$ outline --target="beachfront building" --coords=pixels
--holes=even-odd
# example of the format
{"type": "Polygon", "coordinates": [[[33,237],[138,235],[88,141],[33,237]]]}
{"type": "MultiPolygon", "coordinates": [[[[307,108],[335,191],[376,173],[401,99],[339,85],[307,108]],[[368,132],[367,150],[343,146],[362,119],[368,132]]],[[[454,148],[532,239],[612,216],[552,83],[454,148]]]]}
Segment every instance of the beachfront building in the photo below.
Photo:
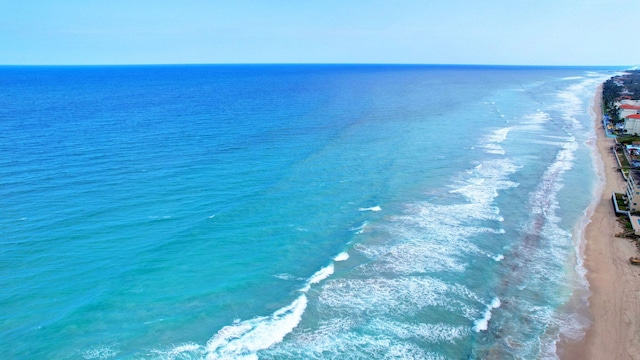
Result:
{"type": "Polygon", "coordinates": [[[619,107],[619,114],[618,114],[620,119],[625,119],[628,115],[639,114],[640,112],[640,105],[638,105],[630,103],[622,103],[619,107]]]}
{"type": "Polygon", "coordinates": [[[640,170],[640,144],[638,143],[634,143],[625,146],[625,155],[628,161],[634,168],[639,168],[640,170]]]}
{"type": "Polygon", "coordinates": [[[621,104],[633,105],[640,106],[640,100],[624,99],[623,99],[618,102],[621,104]]]}
{"type": "Polygon", "coordinates": [[[630,114],[624,117],[624,128],[627,134],[638,135],[640,135],[640,114],[635,113],[637,114],[630,114]]]}
{"type": "Polygon", "coordinates": [[[640,170],[631,170],[627,179],[627,187],[626,192],[628,205],[630,212],[640,212],[640,170]]]}

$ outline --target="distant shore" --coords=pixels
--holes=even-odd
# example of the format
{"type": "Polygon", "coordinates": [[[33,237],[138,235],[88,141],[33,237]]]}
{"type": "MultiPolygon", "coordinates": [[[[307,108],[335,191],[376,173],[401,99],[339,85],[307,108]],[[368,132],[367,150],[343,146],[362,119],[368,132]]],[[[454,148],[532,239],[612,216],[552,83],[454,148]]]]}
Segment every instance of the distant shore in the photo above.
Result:
{"type": "Polygon", "coordinates": [[[611,195],[613,191],[624,192],[625,184],[611,149],[615,140],[606,137],[602,123],[602,87],[599,87],[594,98],[595,125],[597,136],[596,146],[603,165],[605,180],[601,195],[584,233],[586,243],[584,249],[584,264],[587,270],[586,276],[592,293],[589,300],[593,322],[582,340],[575,343],[564,344],[560,347],[559,354],[562,359],[572,360],[595,359],[640,359],[640,267],[630,265],[629,258],[637,253],[635,245],[627,239],[615,237],[622,229],[616,218],[612,204],[611,195]]]}

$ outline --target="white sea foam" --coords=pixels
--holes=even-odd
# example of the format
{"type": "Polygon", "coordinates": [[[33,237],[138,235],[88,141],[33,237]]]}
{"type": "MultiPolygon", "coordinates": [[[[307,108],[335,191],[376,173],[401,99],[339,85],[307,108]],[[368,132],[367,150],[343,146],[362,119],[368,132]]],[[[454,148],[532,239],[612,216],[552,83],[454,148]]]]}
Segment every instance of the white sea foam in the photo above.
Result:
{"type": "Polygon", "coordinates": [[[156,220],[165,220],[170,219],[173,217],[169,215],[164,215],[166,216],[148,216],[149,219],[156,220]]]}
{"type": "Polygon", "coordinates": [[[144,322],[145,326],[146,325],[150,324],[164,321],[164,319],[162,318],[154,320],[144,322]]]}
{"type": "Polygon", "coordinates": [[[337,316],[329,319],[320,321],[317,328],[312,331],[301,331],[293,333],[287,342],[282,343],[265,351],[265,358],[336,358],[359,359],[382,358],[405,359],[447,359],[439,355],[428,351],[422,346],[416,346],[415,341],[427,341],[435,343],[450,342],[465,335],[470,331],[463,327],[449,326],[445,324],[407,324],[387,319],[376,318],[366,322],[355,321],[350,317],[337,316]]]}
{"type": "Polygon", "coordinates": [[[311,276],[305,285],[300,291],[305,292],[306,292],[310,289],[311,285],[319,283],[323,280],[324,280],[334,273],[334,265],[332,262],[331,264],[319,270],[311,276]]]}
{"type": "MultiPolygon", "coordinates": [[[[257,359],[257,351],[266,349],[280,342],[298,325],[307,306],[308,298],[303,294],[290,304],[278,310],[269,316],[259,317],[244,321],[236,320],[234,324],[223,327],[206,343],[206,359],[257,359]]],[[[334,264],[332,263],[318,271],[310,277],[302,291],[303,293],[307,292],[312,284],[320,283],[334,273],[334,264]]],[[[274,276],[287,280],[292,278],[291,274],[282,273],[274,276]]],[[[346,260],[349,255],[345,252],[336,255],[336,259],[346,260]]]]}
{"type": "Polygon", "coordinates": [[[535,144],[551,146],[559,147],[563,146],[564,142],[557,142],[544,140],[536,139],[532,139],[527,141],[530,142],[528,143],[535,144]]]}
{"type": "Polygon", "coordinates": [[[372,206],[374,207],[364,208],[360,208],[357,210],[362,211],[370,211],[377,212],[382,210],[383,209],[379,206],[372,206]]]}
{"type": "Polygon", "coordinates": [[[457,326],[441,323],[436,323],[432,324],[426,323],[411,323],[401,322],[376,318],[367,327],[367,329],[382,334],[389,334],[396,338],[405,339],[416,339],[425,340],[431,343],[437,343],[446,342],[453,343],[458,339],[469,334],[470,328],[465,326],[457,326]]]}
{"type": "Polygon", "coordinates": [[[408,240],[395,246],[387,246],[368,247],[364,253],[369,255],[370,258],[376,258],[377,262],[371,264],[370,266],[375,268],[376,273],[392,272],[398,274],[407,274],[441,272],[461,272],[465,270],[467,265],[466,262],[460,260],[459,255],[462,253],[473,252],[478,249],[470,243],[468,248],[458,248],[453,245],[451,241],[443,242],[427,242],[416,239],[406,239],[408,240]],[[371,249],[378,253],[376,257],[371,257],[371,249]]]}
{"type": "Polygon", "coordinates": [[[487,142],[499,143],[503,142],[507,139],[509,132],[513,130],[513,128],[511,127],[507,127],[499,129],[493,131],[493,133],[488,137],[487,142]]]}
{"type": "Polygon", "coordinates": [[[506,127],[495,130],[484,139],[481,142],[482,146],[485,150],[486,153],[501,155],[507,154],[503,147],[499,144],[505,141],[509,133],[514,127],[506,127]]]}
{"type": "MultiPolygon", "coordinates": [[[[266,349],[280,342],[298,325],[307,306],[307,297],[303,294],[290,304],[278,310],[269,316],[258,317],[243,321],[237,320],[231,325],[226,326],[219,330],[207,343],[206,348],[190,343],[181,345],[165,352],[155,352],[156,356],[161,354],[163,358],[171,359],[196,356],[203,357],[197,354],[206,354],[206,359],[257,359],[257,351],[266,349]]],[[[301,291],[305,292],[309,290],[311,285],[319,283],[335,272],[333,263],[318,271],[310,277],[305,286],[301,291]]],[[[285,273],[275,275],[275,277],[286,280],[295,279],[292,275],[285,273]]],[[[336,261],[343,261],[348,258],[348,254],[344,252],[336,255],[336,261]]]]}
{"type": "Polygon", "coordinates": [[[407,205],[404,214],[387,217],[391,224],[383,229],[395,242],[358,243],[352,248],[373,261],[370,266],[373,273],[385,273],[392,272],[398,275],[439,272],[463,272],[468,264],[464,259],[477,253],[490,257],[495,255],[481,249],[469,239],[475,235],[486,233],[504,234],[504,229],[478,225],[478,221],[504,222],[504,217],[500,215],[500,209],[493,203],[498,195],[498,191],[518,186],[518,184],[508,180],[508,176],[521,169],[506,158],[483,162],[463,175],[451,185],[450,193],[462,195],[465,201],[461,203],[436,204],[428,202],[423,202],[407,205]]]}
{"type": "Polygon", "coordinates": [[[282,280],[295,280],[296,278],[296,277],[288,273],[280,273],[273,276],[275,277],[282,280]]]}
{"type": "Polygon", "coordinates": [[[563,187],[562,176],[566,171],[572,168],[575,157],[574,153],[577,149],[578,145],[574,138],[573,140],[563,144],[563,149],[558,152],[555,160],[547,169],[544,174],[541,182],[536,191],[531,196],[530,203],[532,207],[532,213],[537,214],[543,213],[549,219],[554,218],[554,211],[557,206],[556,196],[559,190],[563,187]]]}
{"type": "Polygon", "coordinates": [[[184,344],[179,346],[175,348],[174,349],[173,354],[178,355],[184,352],[189,352],[196,351],[202,348],[200,345],[193,343],[186,343],[184,344]]]}
{"type": "Polygon", "coordinates": [[[98,347],[82,352],[82,357],[85,359],[89,359],[93,360],[94,359],[103,360],[117,357],[118,352],[113,346],[109,346],[103,345],[98,347]]]}
{"type": "Polygon", "coordinates": [[[563,120],[565,121],[564,126],[565,129],[571,131],[579,131],[583,129],[581,122],[575,117],[579,114],[584,113],[582,100],[580,98],[579,94],[584,88],[584,84],[576,84],[563,91],[559,92],[558,97],[563,101],[558,107],[562,112],[563,120]]]}
{"type": "Polygon", "coordinates": [[[490,143],[488,144],[483,145],[483,148],[485,148],[485,152],[487,153],[499,155],[504,155],[507,153],[506,152],[502,146],[495,144],[490,143]]]}
{"type": "Polygon", "coordinates": [[[151,350],[149,356],[150,358],[167,360],[184,359],[200,358],[204,358],[205,354],[205,348],[202,346],[195,343],[189,342],[174,347],[166,351],[156,350],[151,350]]]}
{"type": "Polygon", "coordinates": [[[275,312],[271,316],[263,317],[259,317],[224,327],[214,336],[209,340],[206,346],[207,358],[211,360],[218,359],[237,359],[241,358],[250,359],[257,359],[256,351],[266,349],[282,341],[286,335],[290,333],[299,323],[307,305],[307,299],[305,295],[302,295],[289,305],[275,312]]]}
{"type": "Polygon", "coordinates": [[[515,165],[510,159],[496,159],[483,162],[473,169],[468,171],[465,177],[455,181],[451,186],[450,193],[457,193],[462,195],[467,198],[469,202],[492,212],[495,217],[500,210],[490,205],[498,195],[498,191],[519,186],[518,184],[508,180],[508,176],[518,171],[520,167],[515,165]]]}
{"type": "Polygon", "coordinates": [[[328,266],[324,268],[323,268],[317,272],[310,278],[309,283],[312,284],[316,284],[327,278],[334,273],[334,265],[333,263],[328,266]]]}
{"type": "Polygon", "coordinates": [[[273,358],[320,359],[330,358],[351,359],[408,359],[441,360],[448,359],[440,354],[431,352],[412,342],[395,339],[389,336],[368,334],[359,332],[349,332],[337,334],[333,332],[316,332],[307,334],[299,334],[289,343],[279,348],[270,349],[265,353],[266,357],[273,358]]]}
{"type": "MultiPolygon", "coordinates": [[[[517,187],[517,183],[510,181],[509,176],[521,169],[509,159],[504,158],[484,162],[454,181],[449,194],[460,195],[461,202],[435,203],[421,202],[408,205],[404,214],[387,217],[390,225],[377,229],[395,241],[358,242],[352,249],[373,260],[355,269],[360,278],[330,279],[324,282],[319,293],[319,311],[328,318],[373,318],[378,319],[369,325],[373,333],[388,336],[388,344],[398,343],[398,338],[403,339],[414,334],[423,341],[442,342],[468,335],[474,329],[470,326],[455,327],[442,324],[417,324],[413,327],[407,324],[386,318],[391,317],[406,318],[430,308],[437,308],[439,312],[450,312],[452,316],[461,316],[475,323],[481,317],[488,324],[490,314],[486,314],[476,305],[483,303],[474,292],[460,284],[449,284],[427,274],[434,272],[461,272],[466,269],[465,254],[482,254],[495,260],[499,257],[482,249],[468,239],[477,234],[487,233],[502,234],[504,229],[487,226],[505,221],[494,201],[501,190],[517,187]],[[394,274],[389,278],[379,278],[375,274],[394,274]],[[488,221],[486,226],[480,226],[479,221],[488,221]]],[[[292,342],[303,341],[308,353],[325,355],[335,350],[336,343],[342,352],[349,348],[351,343],[364,340],[362,334],[351,329],[348,320],[338,323],[347,327],[325,332],[321,329],[310,332],[295,332],[292,342]]],[[[509,132],[505,130],[498,133],[494,141],[503,141],[509,132]]],[[[287,354],[291,354],[292,347],[287,345],[287,354]]],[[[317,273],[319,278],[324,278],[322,270],[317,273]]],[[[361,231],[355,227],[350,231],[361,231]]],[[[358,354],[363,352],[358,346],[358,354]]]]}
{"type": "Polygon", "coordinates": [[[356,227],[349,228],[351,229],[349,230],[357,234],[362,234],[368,225],[368,222],[366,221],[365,220],[362,224],[356,227]]]}
{"type": "Polygon", "coordinates": [[[335,317],[345,313],[358,317],[365,315],[369,317],[382,316],[399,316],[404,317],[411,316],[428,307],[437,306],[440,310],[449,312],[454,316],[463,316],[469,320],[477,318],[480,314],[473,304],[480,302],[477,296],[461,284],[448,284],[436,278],[425,276],[416,277],[408,276],[390,279],[382,278],[354,279],[333,279],[328,281],[323,285],[319,300],[325,314],[335,313],[335,317]]]}
{"type": "Polygon", "coordinates": [[[521,131],[525,130],[531,132],[541,132],[545,130],[542,126],[551,120],[551,116],[547,113],[538,109],[536,112],[525,116],[523,120],[519,126],[518,125],[518,130],[521,131]]]}
{"type": "Polygon", "coordinates": [[[341,252],[341,253],[337,255],[334,257],[334,261],[338,262],[343,261],[345,261],[349,259],[349,254],[346,252],[341,252]]]}
{"type": "Polygon", "coordinates": [[[484,313],[482,318],[476,321],[475,321],[473,329],[476,332],[484,331],[488,329],[489,320],[491,319],[492,315],[492,310],[500,307],[501,303],[499,298],[495,297],[492,302],[488,305],[484,313]]]}

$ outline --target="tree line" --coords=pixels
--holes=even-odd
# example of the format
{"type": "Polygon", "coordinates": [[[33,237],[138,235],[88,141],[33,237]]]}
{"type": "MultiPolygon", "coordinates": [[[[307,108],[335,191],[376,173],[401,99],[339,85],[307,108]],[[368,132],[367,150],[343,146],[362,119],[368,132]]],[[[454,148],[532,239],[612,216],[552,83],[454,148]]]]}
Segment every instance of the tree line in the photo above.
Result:
{"type": "Polygon", "coordinates": [[[614,104],[623,99],[640,100],[640,70],[630,70],[625,72],[625,74],[613,77],[607,80],[603,85],[603,91],[602,96],[604,113],[607,114],[612,122],[619,122],[623,120],[619,118],[619,108],[614,104]]]}

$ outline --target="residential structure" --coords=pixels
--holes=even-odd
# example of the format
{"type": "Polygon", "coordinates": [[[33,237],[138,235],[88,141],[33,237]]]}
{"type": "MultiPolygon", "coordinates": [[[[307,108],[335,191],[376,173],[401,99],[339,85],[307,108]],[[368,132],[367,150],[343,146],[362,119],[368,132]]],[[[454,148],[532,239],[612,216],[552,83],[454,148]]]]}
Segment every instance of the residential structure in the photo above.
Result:
{"type": "Polygon", "coordinates": [[[627,200],[630,212],[640,212],[640,170],[631,170],[627,179],[627,187],[626,192],[627,200]]]}
{"type": "Polygon", "coordinates": [[[622,103],[619,107],[619,118],[622,119],[626,118],[629,115],[635,114],[639,114],[640,112],[640,106],[638,105],[630,104],[626,103],[622,103]]]}
{"type": "Polygon", "coordinates": [[[627,134],[638,135],[640,135],[640,114],[636,113],[632,114],[630,114],[624,117],[624,128],[627,134]]]}
{"type": "Polygon", "coordinates": [[[618,102],[621,104],[633,105],[640,106],[640,100],[622,99],[618,102]]]}

